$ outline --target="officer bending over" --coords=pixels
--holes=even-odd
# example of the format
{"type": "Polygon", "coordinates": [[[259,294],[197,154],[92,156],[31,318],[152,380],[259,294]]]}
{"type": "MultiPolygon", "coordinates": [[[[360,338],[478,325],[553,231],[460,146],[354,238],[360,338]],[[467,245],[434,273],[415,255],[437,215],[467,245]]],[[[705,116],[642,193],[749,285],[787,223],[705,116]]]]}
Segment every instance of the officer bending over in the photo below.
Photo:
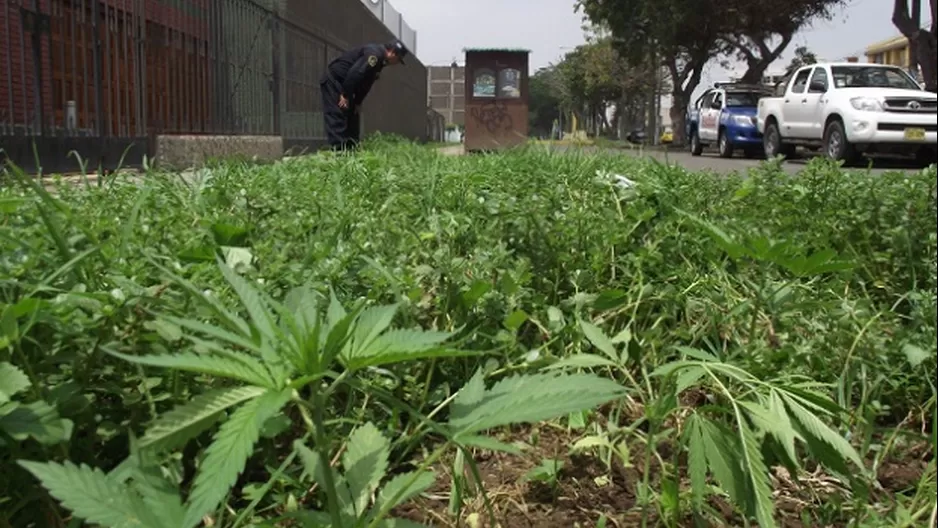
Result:
{"type": "Polygon", "coordinates": [[[369,44],[347,51],[330,63],[320,81],[325,127],[329,144],[333,150],[343,150],[354,148],[360,142],[360,107],[380,73],[386,65],[403,64],[403,58],[407,55],[408,51],[401,41],[395,40],[385,45],[369,44]]]}

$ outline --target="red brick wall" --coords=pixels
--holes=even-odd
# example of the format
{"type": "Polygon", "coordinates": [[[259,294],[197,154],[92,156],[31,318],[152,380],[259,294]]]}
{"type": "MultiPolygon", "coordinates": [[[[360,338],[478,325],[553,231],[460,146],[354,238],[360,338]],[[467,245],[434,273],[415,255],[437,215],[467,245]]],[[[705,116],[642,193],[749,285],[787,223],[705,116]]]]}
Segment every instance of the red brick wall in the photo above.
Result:
{"type": "MultiPolygon", "coordinates": [[[[31,35],[22,31],[22,26],[20,9],[22,0],[4,0],[0,10],[0,78],[9,78],[8,82],[0,82],[0,125],[32,123],[32,116],[37,104],[34,85],[36,72],[31,35]]],[[[41,53],[42,72],[45,77],[42,89],[45,114],[44,119],[48,124],[49,114],[52,110],[52,95],[51,84],[47,82],[50,71],[50,50],[47,42],[43,42],[41,53]]],[[[48,12],[50,0],[39,0],[40,8],[48,12]]]]}
{"type": "MultiPolygon", "coordinates": [[[[51,32],[41,37],[41,56],[43,119],[45,127],[64,127],[66,101],[76,101],[79,128],[93,128],[96,114],[94,72],[94,45],[91,22],[92,2],[99,1],[99,34],[101,38],[101,69],[104,113],[108,118],[103,132],[123,136],[138,135],[139,105],[146,102],[146,116],[157,118],[157,108],[150,105],[153,98],[172,92],[180,103],[190,104],[192,114],[200,107],[208,108],[209,82],[195,73],[208,74],[206,49],[209,33],[208,8],[209,0],[187,0],[187,9],[174,8],[158,0],[146,0],[140,13],[134,12],[136,2],[132,0],[39,0],[39,12],[50,15],[51,32]],[[164,41],[157,43],[146,42],[146,57],[139,57],[134,51],[134,27],[141,14],[147,22],[147,39],[163,35],[164,41]],[[145,102],[137,85],[137,73],[142,67],[166,73],[162,78],[147,79],[148,96],[145,102]]],[[[32,0],[1,0],[0,5],[0,131],[8,132],[8,125],[32,124],[38,102],[34,92],[36,72],[31,34],[22,30],[20,7],[25,5],[32,10],[32,0]]]]}

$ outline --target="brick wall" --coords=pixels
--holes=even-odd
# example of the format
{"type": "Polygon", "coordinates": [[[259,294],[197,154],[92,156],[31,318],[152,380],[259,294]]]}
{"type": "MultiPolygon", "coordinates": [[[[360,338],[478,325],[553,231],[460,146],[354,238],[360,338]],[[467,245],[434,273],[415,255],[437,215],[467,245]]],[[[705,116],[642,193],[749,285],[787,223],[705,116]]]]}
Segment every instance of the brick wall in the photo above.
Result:
{"type": "MultiPolygon", "coordinates": [[[[36,74],[41,72],[44,78],[41,94],[43,101],[43,121],[49,122],[53,106],[51,85],[48,81],[50,74],[50,47],[46,38],[42,38],[40,57],[41,70],[36,67],[32,35],[22,31],[21,0],[4,0],[0,10],[0,79],[8,78],[8,82],[0,82],[0,130],[18,125],[17,131],[22,131],[21,127],[26,124],[33,125],[36,118],[38,109],[35,82],[36,74]]],[[[40,9],[48,13],[50,0],[39,0],[40,9]]],[[[32,3],[26,5],[31,9],[32,3]]]]}
{"type": "MultiPolygon", "coordinates": [[[[280,115],[286,120],[290,111],[299,125],[292,128],[301,139],[314,139],[320,135],[318,81],[324,63],[348,47],[390,40],[394,36],[362,2],[350,0],[63,0],[39,0],[40,11],[51,16],[52,34],[42,35],[40,67],[35,66],[31,35],[22,30],[20,6],[32,7],[32,0],[1,0],[0,5],[0,135],[22,134],[38,111],[38,97],[34,94],[36,74],[42,71],[42,116],[46,128],[65,128],[67,101],[76,106],[78,135],[94,135],[97,118],[102,118],[102,134],[113,137],[139,137],[154,133],[248,133],[240,129],[218,130],[219,115],[243,115],[249,107],[256,121],[263,121],[252,133],[266,133],[261,127],[275,128],[273,95],[280,95],[280,115]],[[279,94],[270,93],[271,70],[264,62],[274,56],[269,29],[262,30],[266,40],[251,63],[238,57],[212,56],[225,39],[218,12],[251,11],[269,9],[282,14],[279,57],[282,69],[293,63],[294,83],[288,88],[284,74],[279,94]],[[94,72],[94,42],[91,17],[93,2],[99,2],[99,35],[101,40],[100,105],[94,72]],[[239,78],[245,101],[226,102],[236,90],[231,77],[239,78]],[[311,57],[312,43],[322,50],[322,57],[311,57]],[[243,62],[249,66],[246,76],[236,71],[243,62]]],[[[427,70],[414,55],[409,57],[406,65],[385,70],[362,109],[364,132],[385,131],[420,140],[426,136],[427,70]]],[[[278,125],[285,136],[291,135],[284,121],[278,125]]]]}

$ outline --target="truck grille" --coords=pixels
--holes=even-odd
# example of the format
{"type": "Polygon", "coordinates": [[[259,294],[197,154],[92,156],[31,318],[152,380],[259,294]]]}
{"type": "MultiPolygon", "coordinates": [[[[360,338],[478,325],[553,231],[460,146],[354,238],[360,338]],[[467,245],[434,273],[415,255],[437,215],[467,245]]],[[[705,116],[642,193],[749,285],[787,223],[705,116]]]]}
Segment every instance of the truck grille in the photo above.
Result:
{"type": "Polygon", "coordinates": [[[925,99],[904,97],[900,98],[890,98],[888,97],[884,99],[884,109],[888,112],[921,113],[934,113],[938,108],[938,101],[925,99]]]}
{"type": "Polygon", "coordinates": [[[883,123],[878,123],[877,129],[881,131],[903,131],[908,128],[918,128],[923,129],[927,132],[938,132],[938,124],[918,125],[920,124],[905,124],[883,123]]]}

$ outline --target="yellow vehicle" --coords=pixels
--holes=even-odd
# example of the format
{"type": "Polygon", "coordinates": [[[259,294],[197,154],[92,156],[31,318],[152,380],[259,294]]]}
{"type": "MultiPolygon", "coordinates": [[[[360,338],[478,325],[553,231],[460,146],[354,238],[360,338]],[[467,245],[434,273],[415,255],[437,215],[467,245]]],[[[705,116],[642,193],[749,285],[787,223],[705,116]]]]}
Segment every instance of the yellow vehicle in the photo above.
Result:
{"type": "Polygon", "coordinates": [[[660,138],[660,142],[664,144],[668,144],[673,142],[673,132],[671,128],[667,126],[664,130],[660,138]]]}

